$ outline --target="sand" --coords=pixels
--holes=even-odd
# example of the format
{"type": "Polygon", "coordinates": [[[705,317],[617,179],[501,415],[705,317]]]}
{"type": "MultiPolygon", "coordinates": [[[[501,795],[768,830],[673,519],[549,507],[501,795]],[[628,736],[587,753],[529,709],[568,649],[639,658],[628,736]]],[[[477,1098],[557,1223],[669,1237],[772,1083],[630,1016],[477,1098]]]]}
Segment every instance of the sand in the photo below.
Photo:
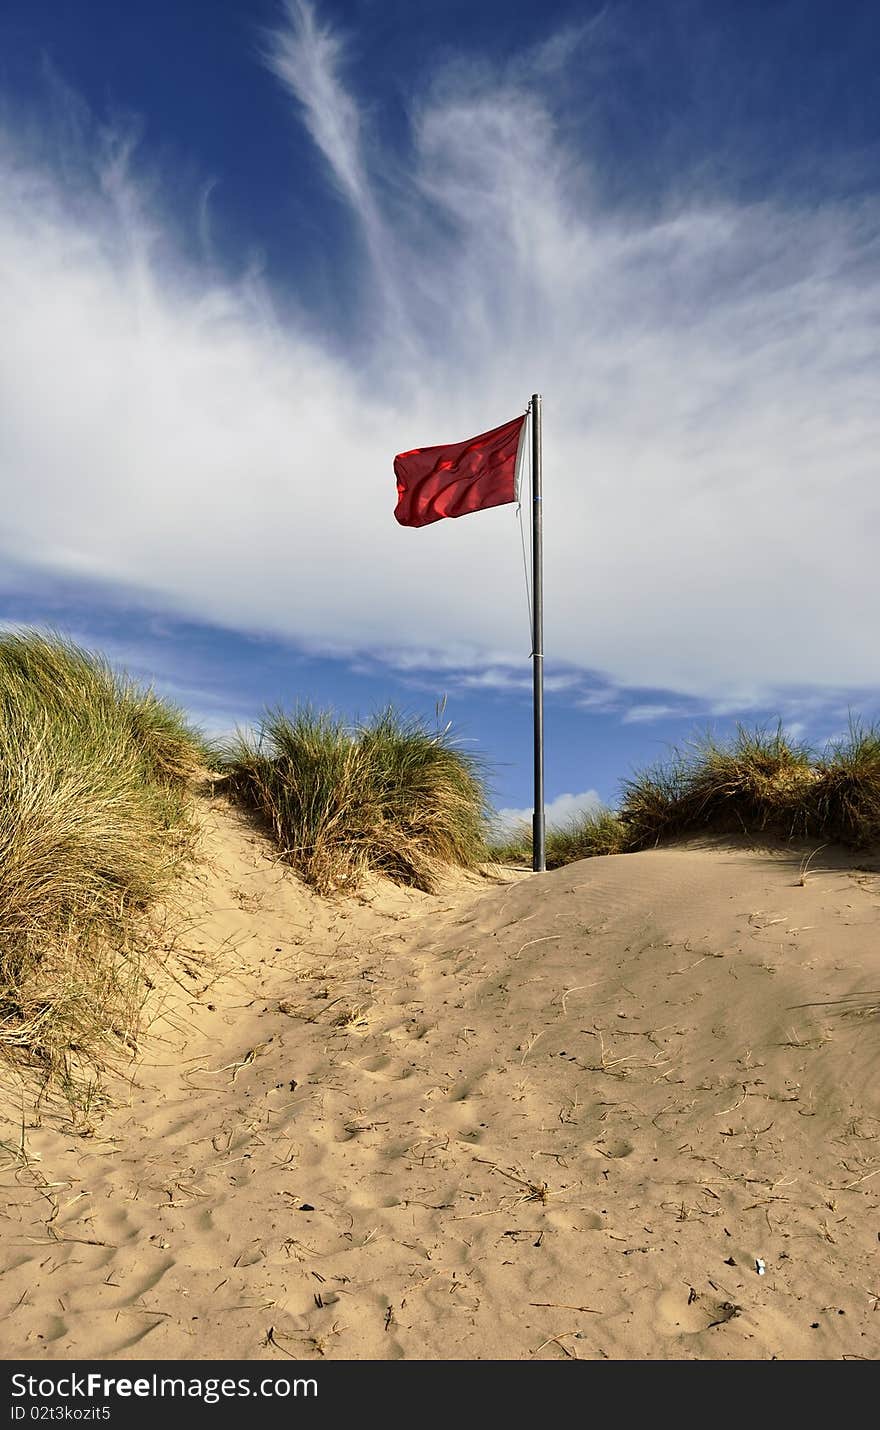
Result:
{"type": "Polygon", "coordinates": [[[26,1117],[26,1161],[16,1154],[22,1113],[9,1080],[0,1136],[9,1150],[0,1181],[0,1341],[4,1358],[674,1359],[875,1358],[880,1348],[880,1099],[878,1095],[880,879],[876,864],[824,849],[801,884],[801,851],[693,846],[582,862],[541,877],[457,878],[437,897],[376,885],[364,899],[330,903],[311,895],[242,819],[216,801],[205,813],[208,861],[192,891],[190,926],[153,995],[151,1029],[130,1079],[111,1085],[119,1105],[84,1109],[77,1132],[57,1109],[26,1117]]]}

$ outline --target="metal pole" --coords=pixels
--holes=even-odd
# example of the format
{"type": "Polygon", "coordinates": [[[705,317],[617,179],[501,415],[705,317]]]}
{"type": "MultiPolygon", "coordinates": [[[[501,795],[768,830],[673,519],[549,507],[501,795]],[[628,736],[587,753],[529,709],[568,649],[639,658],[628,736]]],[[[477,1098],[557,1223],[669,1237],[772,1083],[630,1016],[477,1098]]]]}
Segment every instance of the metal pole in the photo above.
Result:
{"type": "Polygon", "coordinates": [[[534,741],[533,871],[542,872],[546,870],[545,846],[544,769],[543,640],[543,536],[542,513],[542,399],[540,394],[534,394],[531,399],[532,433],[532,550],[533,628],[532,636],[534,741]]]}

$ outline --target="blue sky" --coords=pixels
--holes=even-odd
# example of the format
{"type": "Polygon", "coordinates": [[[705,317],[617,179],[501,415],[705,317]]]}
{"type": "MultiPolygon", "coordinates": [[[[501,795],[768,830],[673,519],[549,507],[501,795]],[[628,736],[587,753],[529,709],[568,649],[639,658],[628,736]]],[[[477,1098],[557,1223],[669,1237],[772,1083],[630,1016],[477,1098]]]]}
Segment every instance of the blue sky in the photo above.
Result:
{"type": "Polygon", "coordinates": [[[879,20],[873,3],[670,0],[623,4],[319,0],[303,3],[5,0],[0,30],[0,620],[61,628],[157,683],[215,731],[256,718],[262,705],[307,699],[362,715],[390,701],[431,718],[441,696],[460,735],[490,760],[498,806],[525,810],[530,794],[529,638],[517,516],[509,507],[416,531],[395,526],[394,452],[465,437],[516,416],[536,388],[545,394],[547,795],[560,815],[597,796],[613,801],[620,779],[699,727],[782,718],[815,743],[843,729],[849,711],[878,716],[878,657],[880,198],[879,20]]]}

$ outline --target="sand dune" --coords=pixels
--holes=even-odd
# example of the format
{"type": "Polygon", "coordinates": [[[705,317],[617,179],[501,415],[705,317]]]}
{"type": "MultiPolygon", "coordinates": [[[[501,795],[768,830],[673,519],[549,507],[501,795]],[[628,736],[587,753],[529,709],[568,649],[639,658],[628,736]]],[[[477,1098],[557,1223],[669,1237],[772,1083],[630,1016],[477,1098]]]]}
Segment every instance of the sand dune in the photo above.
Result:
{"type": "Polygon", "coordinates": [[[376,886],[363,901],[331,904],[311,896],[236,815],[217,803],[206,815],[208,860],[193,897],[192,927],[157,997],[154,1020],[132,1083],[115,1085],[116,1109],[95,1111],[88,1137],[64,1128],[53,1114],[26,1129],[27,1165],[16,1154],[22,1113],[10,1089],[1,1138],[11,1149],[2,1178],[2,1350],[5,1357],[731,1359],[875,1357],[880,1349],[880,1099],[874,1074],[880,1039],[880,875],[825,849],[820,872],[799,883],[800,853],[693,847],[600,859],[505,883],[462,878],[440,897],[376,886]]]}

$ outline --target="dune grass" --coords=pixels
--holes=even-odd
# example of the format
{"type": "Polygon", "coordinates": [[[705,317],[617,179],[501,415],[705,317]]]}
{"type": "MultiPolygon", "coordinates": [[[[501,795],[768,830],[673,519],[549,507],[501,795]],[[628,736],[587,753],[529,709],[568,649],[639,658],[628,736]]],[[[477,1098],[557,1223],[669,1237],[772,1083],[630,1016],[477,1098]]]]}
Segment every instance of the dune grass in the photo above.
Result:
{"type": "Polygon", "coordinates": [[[817,779],[811,794],[812,822],[811,832],[822,832],[828,839],[861,848],[880,841],[880,728],[853,722],[846,738],[831,745],[817,764],[817,779]]]}
{"type": "Polygon", "coordinates": [[[578,819],[574,819],[562,828],[549,830],[546,839],[546,859],[548,868],[556,868],[576,860],[623,852],[620,820],[612,810],[601,809],[578,819]]]}
{"type": "MultiPolygon", "coordinates": [[[[210,749],[180,711],[112,669],[106,661],[60,638],[11,633],[0,635],[0,1052],[14,1053],[47,1076],[71,1082],[74,1068],[98,1064],[110,1051],[133,1047],[144,994],[150,911],[168,897],[196,845],[189,795],[194,774],[211,762],[230,797],[259,816],[292,866],[321,894],[353,893],[371,872],[429,892],[449,865],[475,869],[490,859],[530,864],[531,832],[524,826],[502,845],[486,846],[489,815],[483,766],[442,730],[390,710],[352,728],[330,712],[269,710],[256,734],[241,733],[210,749]]],[[[783,731],[741,728],[726,742],[705,734],[659,766],[625,780],[618,809],[598,811],[547,834],[548,867],[598,855],[630,852],[694,834],[734,831],[864,846],[880,841],[880,730],[853,722],[847,737],[816,755],[783,731]]]]}
{"type": "MultiPolygon", "coordinates": [[[[579,859],[623,852],[622,840],[623,832],[618,816],[611,810],[602,809],[577,818],[558,828],[551,827],[546,831],[545,850],[547,869],[554,869],[579,859]]],[[[500,841],[490,842],[488,856],[493,862],[511,865],[527,865],[530,869],[532,860],[532,838],[530,826],[525,822],[500,841]]]]}
{"type": "MultiPolygon", "coordinates": [[[[679,838],[708,833],[738,833],[796,839],[816,838],[857,848],[880,842],[880,729],[853,721],[846,737],[817,753],[785,734],[781,723],[773,729],[738,727],[730,739],[720,742],[710,732],[675,750],[667,761],[624,780],[618,810],[603,810],[573,822],[564,829],[547,831],[547,868],[596,855],[639,851],[679,838]]],[[[493,858],[507,863],[531,862],[531,834],[526,827],[491,851],[493,858]]]]}
{"type": "Polygon", "coordinates": [[[818,838],[852,847],[864,847],[880,840],[880,731],[853,720],[847,736],[818,753],[787,736],[781,724],[773,730],[738,728],[733,738],[724,743],[707,734],[676,754],[667,766],[642,773],[625,782],[619,814],[627,849],[645,848],[672,837],[709,831],[771,834],[787,839],[818,838]]]}
{"type": "Polygon", "coordinates": [[[205,745],[176,709],[112,669],[107,662],[63,639],[24,633],[0,634],[0,1050],[13,1051],[44,1073],[70,1079],[72,1063],[98,1062],[113,1047],[132,1045],[143,994],[144,914],[167,892],[194,848],[195,829],[188,810],[188,782],[207,757],[205,745]]]}
{"type": "Polygon", "coordinates": [[[304,707],[287,714],[281,709],[267,712],[256,735],[240,733],[220,750],[218,761],[229,795],[262,818],[292,867],[315,889],[324,894],[354,891],[370,871],[422,890],[434,889],[441,866],[476,867],[485,856],[486,792],[479,762],[454,744],[447,729],[435,731],[390,709],[353,729],[331,713],[304,707]]]}
{"type": "Polygon", "coordinates": [[[813,834],[812,800],[817,773],[810,750],[787,737],[780,723],[774,730],[738,728],[732,738],[721,743],[710,732],[693,740],[684,750],[676,750],[668,764],[645,771],[625,781],[619,814],[628,848],[644,848],[675,836],[708,830],[762,833],[768,831],[788,837],[813,834]]]}

